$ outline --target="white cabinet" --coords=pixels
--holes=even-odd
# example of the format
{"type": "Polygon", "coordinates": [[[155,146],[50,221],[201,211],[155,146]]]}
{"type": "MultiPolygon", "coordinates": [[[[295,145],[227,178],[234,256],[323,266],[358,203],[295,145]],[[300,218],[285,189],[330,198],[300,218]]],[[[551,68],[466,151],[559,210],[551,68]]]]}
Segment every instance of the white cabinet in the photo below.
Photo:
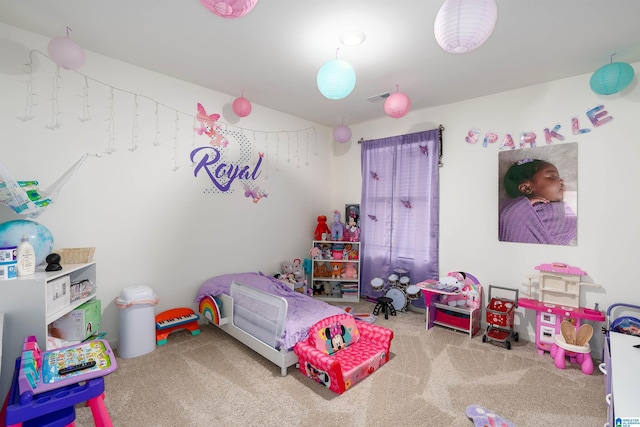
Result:
{"type": "Polygon", "coordinates": [[[637,390],[640,379],[640,365],[637,358],[640,354],[640,337],[610,331],[605,346],[605,356],[603,366],[605,371],[606,399],[608,406],[608,421],[610,427],[616,426],[615,420],[622,419],[621,425],[631,425],[624,422],[626,420],[637,419],[640,413],[637,408],[637,390]]]}
{"type": "Polygon", "coordinates": [[[38,344],[44,349],[46,345],[48,325],[86,302],[95,298],[95,291],[86,297],[70,302],[70,284],[86,280],[96,283],[96,262],[91,263],[62,265],[62,270],[51,272],[37,272],[33,275],[25,276],[7,280],[0,280],[0,312],[4,313],[4,327],[1,370],[3,374],[0,384],[0,396],[5,396],[9,388],[16,358],[20,355],[25,337],[35,334],[38,344]]]}
{"type": "Polygon", "coordinates": [[[358,302],[360,293],[360,243],[348,241],[313,241],[312,252],[312,270],[310,284],[314,297],[327,301],[358,302]]]}

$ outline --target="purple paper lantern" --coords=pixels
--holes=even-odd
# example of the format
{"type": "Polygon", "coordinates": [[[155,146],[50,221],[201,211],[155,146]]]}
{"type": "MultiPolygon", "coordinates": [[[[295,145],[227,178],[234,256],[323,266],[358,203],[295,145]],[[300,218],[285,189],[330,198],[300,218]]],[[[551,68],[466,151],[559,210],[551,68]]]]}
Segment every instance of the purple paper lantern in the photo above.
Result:
{"type": "Polygon", "coordinates": [[[232,108],[235,114],[240,117],[245,117],[250,114],[252,110],[252,106],[249,100],[243,97],[239,97],[233,101],[232,108]]]}
{"type": "Polygon", "coordinates": [[[350,140],[352,135],[352,133],[349,127],[344,125],[343,125],[336,127],[333,131],[333,137],[336,142],[340,143],[344,143],[350,140]]]}
{"type": "Polygon", "coordinates": [[[200,0],[201,4],[211,12],[223,18],[236,18],[244,16],[252,10],[256,4],[258,0],[200,0]]]}
{"type": "Polygon", "coordinates": [[[393,118],[400,118],[407,114],[410,108],[410,101],[409,97],[405,93],[397,92],[390,95],[385,101],[384,106],[384,110],[387,115],[393,118]]]}
{"type": "Polygon", "coordinates": [[[58,65],[69,70],[74,70],[83,65],[85,58],[84,50],[80,46],[78,43],[66,36],[52,38],[48,45],[48,52],[51,59],[58,65]]]}

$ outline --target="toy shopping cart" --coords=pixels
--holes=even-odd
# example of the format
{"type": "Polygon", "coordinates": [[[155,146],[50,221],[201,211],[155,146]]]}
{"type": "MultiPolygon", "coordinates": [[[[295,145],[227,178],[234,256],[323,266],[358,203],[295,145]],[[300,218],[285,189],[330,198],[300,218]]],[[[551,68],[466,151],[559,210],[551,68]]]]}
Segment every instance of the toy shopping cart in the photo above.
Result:
{"type": "Polygon", "coordinates": [[[489,285],[489,302],[486,311],[487,330],[482,339],[483,342],[491,341],[504,344],[509,351],[511,347],[510,337],[516,342],[520,339],[518,333],[513,329],[515,309],[517,308],[518,293],[518,289],[507,288],[489,285]],[[504,298],[492,297],[492,289],[500,289],[515,293],[515,299],[511,300],[504,298]]]}

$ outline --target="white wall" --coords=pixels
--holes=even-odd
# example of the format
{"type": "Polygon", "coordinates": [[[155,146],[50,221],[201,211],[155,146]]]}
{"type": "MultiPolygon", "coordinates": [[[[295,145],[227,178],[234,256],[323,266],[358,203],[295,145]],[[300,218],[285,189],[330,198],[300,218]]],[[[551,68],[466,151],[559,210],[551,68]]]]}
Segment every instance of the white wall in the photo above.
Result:
{"type": "MultiPolygon", "coordinates": [[[[210,276],[243,271],[262,271],[269,274],[279,271],[281,261],[306,257],[311,244],[317,214],[329,214],[331,189],[325,177],[331,174],[331,129],[256,105],[248,117],[239,119],[232,114],[230,105],[235,97],[219,93],[86,51],[86,63],[77,71],[100,82],[89,81],[89,97],[91,120],[82,122],[84,77],[75,72],[61,69],[56,99],[61,112],[59,129],[51,130],[45,127],[53,123],[51,103],[56,66],[45,56],[34,54],[33,89],[34,97],[33,120],[21,121],[16,118],[24,115],[28,92],[25,74],[0,74],[0,161],[19,179],[39,179],[42,189],[51,184],[85,153],[100,154],[88,158],[76,174],[63,188],[56,203],[36,219],[53,233],[56,248],[95,246],[98,276],[98,295],[103,305],[103,330],[108,332],[107,338],[117,344],[119,310],[113,302],[123,288],[133,285],[149,285],[161,299],[156,312],[177,307],[191,307],[199,285],[210,276]],[[235,183],[233,194],[207,193],[214,185],[203,173],[195,178],[188,154],[195,147],[208,145],[208,140],[192,131],[197,102],[204,104],[208,114],[220,113],[229,130],[241,131],[254,144],[249,165],[254,166],[260,152],[266,153],[262,174],[255,183],[269,195],[255,204],[245,196],[241,184],[235,183]],[[138,149],[131,151],[134,128],[134,94],[138,94],[137,121],[138,149]],[[155,146],[155,102],[159,102],[159,145],[155,146]],[[114,141],[108,138],[109,115],[114,112],[114,141]],[[114,108],[109,107],[110,87],[116,88],[114,108]],[[176,132],[176,111],[191,114],[190,118],[179,114],[176,132]],[[112,145],[116,150],[110,154],[105,153],[112,145]]],[[[0,23],[0,37],[45,53],[49,39],[0,23]]],[[[6,206],[0,206],[0,222],[21,218],[6,206]]],[[[232,161],[240,156],[232,138],[227,151],[232,161]]]]}
{"type": "MultiPolygon", "coordinates": [[[[623,93],[603,98],[590,92],[587,75],[426,110],[413,111],[401,119],[386,118],[352,127],[353,140],[343,145],[331,142],[331,130],[254,104],[252,115],[239,121],[228,112],[234,96],[221,94],[88,52],[86,63],[79,71],[112,86],[146,96],[180,111],[195,113],[196,102],[202,102],[210,112],[222,113],[222,121],[256,131],[257,152],[264,143],[263,132],[289,131],[314,127],[317,140],[307,157],[307,143],[300,144],[301,160],[299,169],[286,133],[270,134],[268,155],[272,160],[259,185],[269,191],[269,198],[254,205],[238,191],[231,195],[202,194],[209,186],[203,176],[195,178],[186,159],[193,140],[190,123],[180,122],[177,146],[179,169],[174,172],[174,115],[165,113],[161,121],[161,145],[150,144],[154,137],[153,105],[140,101],[139,149],[129,152],[132,130],[132,98],[117,95],[115,153],[89,158],[60,194],[59,202],[36,220],[51,229],[58,247],[97,246],[99,296],[105,305],[104,324],[109,338],[117,341],[118,310],[112,302],[123,287],[138,284],[150,285],[162,300],[157,311],[191,304],[198,285],[210,275],[247,270],[274,271],[282,260],[306,256],[317,216],[360,200],[360,138],[373,139],[445,126],[443,167],[441,171],[441,205],[440,274],[460,269],[474,274],[485,284],[522,288],[538,264],[557,261],[580,267],[589,273],[586,279],[602,285],[602,289],[583,291],[582,305],[590,307],[599,302],[601,310],[616,302],[640,303],[640,288],[634,285],[634,265],[640,252],[636,244],[640,237],[636,212],[640,205],[634,186],[640,179],[637,125],[640,90],[635,83],[623,93]],[[467,144],[464,139],[471,128],[516,136],[525,131],[537,132],[541,146],[543,129],[560,123],[567,142],[579,143],[578,245],[574,247],[509,243],[497,241],[498,143],[486,148],[467,144]],[[602,103],[614,120],[595,129],[587,122],[586,111],[602,103]],[[572,135],[570,118],[578,115],[582,128],[592,127],[590,134],[572,135]]],[[[52,122],[50,102],[54,69],[49,60],[39,55],[33,81],[36,103],[33,120],[23,122],[15,118],[24,115],[27,93],[24,75],[0,74],[0,160],[20,179],[39,179],[45,188],[85,152],[102,153],[107,147],[108,90],[90,83],[92,121],[81,122],[83,78],[62,69],[62,86],[59,90],[62,126],[54,131],[44,128],[52,122]]],[[[0,36],[45,53],[48,39],[0,23],[0,36]]],[[[521,335],[533,336],[534,313],[519,309],[517,323],[521,335]]],[[[8,209],[0,206],[0,221],[19,218],[8,209]]],[[[601,339],[591,340],[597,353],[601,339]]]]}
{"type": "MultiPolygon", "coordinates": [[[[528,288],[527,276],[538,274],[534,267],[542,263],[563,262],[582,268],[589,275],[583,280],[603,285],[601,289],[583,288],[581,305],[592,309],[597,302],[604,311],[610,304],[624,302],[640,305],[640,288],[635,283],[635,265],[639,257],[640,229],[637,218],[640,207],[640,199],[635,188],[640,179],[638,129],[640,90],[636,81],[622,93],[605,97],[594,94],[589,87],[590,74],[430,109],[415,111],[400,119],[386,118],[352,127],[353,139],[374,139],[436,128],[441,123],[444,127],[444,165],[441,169],[440,230],[440,276],[456,270],[467,271],[477,276],[482,284],[524,289],[528,288]],[[464,141],[469,129],[476,128],[483,132],[497,132],[500,142],[506,133],[511,133],[517,142],[521,132],[535,132],[538,136],[538,146],[546,145],[542,130],[560,124],[565,141],[554,140],[553,144],[578,142],[578,243],[577,247],[499,242],[497,236],[498,174],[498,142],[483,149],[480,143],[472,145],[464,141]],[[585,113],[601,103],[613,120],[594,128],[585,113]],[[573,136],[570,119],[574,116],[578,117],[581,128],[590,128],[591,132],[573,136]]],[[[335,158],[335,169],[346,171],[339,181],[355,185],[335,185],[334,204],[352,201],[359,194],[360,170],[360,146],[352,143],[335,158]]],[[[517,322],[520,333],[533,339],[534,313],[519,308],[517,322]]],[[[597,334],[591,345],[601,352],[601,340],[597,334]]],[[[632,64],[637,71],[640,64],[632,64]]]]}

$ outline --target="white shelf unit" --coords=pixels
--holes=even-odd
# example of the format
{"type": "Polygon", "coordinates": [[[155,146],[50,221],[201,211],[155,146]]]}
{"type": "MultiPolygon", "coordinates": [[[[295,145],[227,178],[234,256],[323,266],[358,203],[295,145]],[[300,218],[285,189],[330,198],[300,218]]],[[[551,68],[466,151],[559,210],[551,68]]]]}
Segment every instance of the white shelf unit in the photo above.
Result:
{"type": "Polygon", "coordinates": [[[322,249],[325,248],[325,255],[311,260],[313,265],[310,282],[311,290],[320,287],[324,289],[325,285],[331,287],[331,293],[318,295],[314,293],[314,297],[326,301],[353,302],[358,302],[360,294],[360,242],[342,241],[331,241],[313,240],[312,248],[319,248],[322,254],[322,249]],[[350,263],[357,273],[357,278],[333,277],[325,275],[317,275],[322,266],[326,267],[330,274],[332,263],[341,267],[342,271],[350,263]],[[326,254],[326,248],[332,249],[336,245],[351,245],[352,251],[358,254],[356,259],[334,259],[326,254]]]}
{"type": "MultiPolygon", "coordinates": [[[[8,280],[0,280],[0,312],[4,313],[4,327],[1,370],[3,374],[0,384],[0,396],[6,396],[9,388],[16,358],[20,356],[25,337],[32,335],[36,336],[38,344],[44,349],[47,343],[47,333],[49,324],[73,310],[82,304],[96,298],[95,293],[87,297],[72,302],[52,312],[47,311],[47,291],[51,289],[51,283],[59,279],[73,283],[87,279],[96,285],[96,266],[95,262],[83,264],[72,264],[62,265],[62,270],[51,272],[37,272],[31,275],[8,280]]],[[[67,286],[66,292],[70,291],[67,286]]]]}

